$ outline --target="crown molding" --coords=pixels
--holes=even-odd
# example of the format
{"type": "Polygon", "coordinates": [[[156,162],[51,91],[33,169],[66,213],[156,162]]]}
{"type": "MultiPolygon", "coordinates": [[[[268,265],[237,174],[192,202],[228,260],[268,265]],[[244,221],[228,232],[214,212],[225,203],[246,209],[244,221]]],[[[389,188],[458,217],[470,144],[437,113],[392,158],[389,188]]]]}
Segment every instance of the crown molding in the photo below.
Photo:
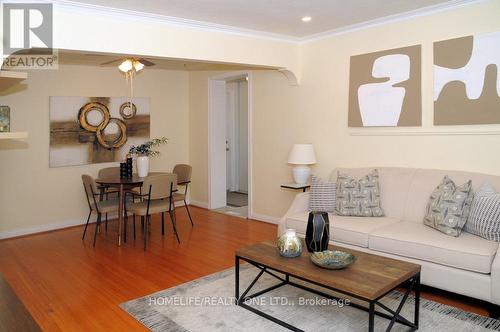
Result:
{"type": "MultiPolygon", "coordinates": [[[[181,18],[137,11],[90,4],[78,2],[70,0],[55,0],[51,1],[43,0],[30,0],[31,3],[54,3],[54,8],[79,13],[84,13],[90,15],[98,15],[137,21],[156,23],[208,32],[216,32],[247,37],[264,39],[288,43],[303,44],[316,41],[327,38],[373,27],[409,20],[416,18],[435,14],[455,9],[480,3],[488,2],[493,0],[452,0],[439,4],[363,22],[330,30],[315,34],[302,37],[272,33],[263,31],[242,28],[214,23],[181,18]]],[[[26,3],[26,0],[4,0],[3,3],[26,3]]]]}
{"type": "Polygon", "coordinates": [[[452,0],[439,4],[401,13],[378,18],[376,19],[326,31],[301,38],[299,43],[303,44],[320,40],[335,36],[341,35],[365,29],[414,19],[420,17],[427,16],[472,5],[492,1],[490,0],[452,0]]]}
{"type": "MultiPolygon", "coordinates": [[[[67,0],[55,0],[51,1],[41,0],[30,0],[30,2],[45,3],[50,2],[54,4],[54,8],[79,13],[84,13],[90,15],[98,15],[150,23],[155,23],[207,32],[217,32],[246,37],[257,38],[289,43],[299,43],[300,37],[279,34],[256,30],[242,28],[215,23],[188,19],[125,9],[96,5],[67,0]]],[[[27,0],[6,0],[5,3],[10,2],[10,3],[17,2],[23,3],[27,0]]]]}

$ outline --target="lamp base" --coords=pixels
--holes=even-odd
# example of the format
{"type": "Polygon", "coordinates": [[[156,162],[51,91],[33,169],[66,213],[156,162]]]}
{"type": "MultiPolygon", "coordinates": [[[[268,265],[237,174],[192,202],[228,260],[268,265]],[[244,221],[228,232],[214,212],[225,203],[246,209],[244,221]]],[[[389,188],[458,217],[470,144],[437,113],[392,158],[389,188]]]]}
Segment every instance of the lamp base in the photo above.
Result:
{"type": "Polygon", "coordinates": [[[306,184],[309,180],[311,174],[311,170],[309,166],[302,165],[298,165],[293,167],[293,176],[295,183],[300,184],[306,184]]]}

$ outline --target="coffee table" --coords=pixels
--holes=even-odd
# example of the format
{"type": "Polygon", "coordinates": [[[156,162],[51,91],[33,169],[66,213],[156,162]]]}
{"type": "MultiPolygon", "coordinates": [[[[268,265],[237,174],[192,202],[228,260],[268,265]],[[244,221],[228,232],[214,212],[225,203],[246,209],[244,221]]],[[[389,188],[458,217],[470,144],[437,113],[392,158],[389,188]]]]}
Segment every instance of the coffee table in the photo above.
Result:
{"type": "Polygon", "coordinates": [[[236,304],[289,329],[295,331],[303,331],[248,304],[249,300],[286,285],[297,287],[332,300],[339,300],[339,298],[319,290],[313,289],[293,281],[295,279],[356,299],[366,302],[366,306],[351,302],[350,306],[355,307],[368,312],[369,326],[367,331],[374,332],[374,319],[375,315],[385,318],[390,321],[386,331],[390,331],[396,322],[410,327],[412,331],[418,330],[419,320],[420,290],[420,265],[336,246],[330,246],[330,250],[340,250],[352,253],[356,258],[356,262],[342,270],[329,270],[318,267],[310,261],[310,254],[304,250],[301,256],[294,258],[285,258],[279,255],[274,241],[267,241],[239,249],[235,254],[235,292],[236,304]],[[245,261],[259,269],[259,273],[240,296],[240,282],[239,277],[240,261],[245,261]],[[385,296],[397,288],[404,288],[405,292],[396,310],[389,308],[379,301],[385,296]],[[250,291],[264,273],[271,275],[280,282],[275,285],[249,295],[250,291]],[[401,311],[411,291],[415,291],[415,309],[413,323],[401,315],[401,311]],[[386,312],[376,310],[377,306],[386,312]]]}

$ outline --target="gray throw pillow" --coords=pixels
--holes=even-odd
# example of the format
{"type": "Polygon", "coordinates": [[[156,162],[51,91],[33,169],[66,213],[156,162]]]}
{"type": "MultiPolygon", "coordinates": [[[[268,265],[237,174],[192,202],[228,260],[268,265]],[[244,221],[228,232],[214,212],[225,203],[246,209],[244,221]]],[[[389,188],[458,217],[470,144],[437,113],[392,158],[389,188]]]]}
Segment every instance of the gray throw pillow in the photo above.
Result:
{"type": "Polygon", "coordinates": [[[428,203],[424,220],[424,224],[442,232],[448,235],[458,237],[468,218],[473,197],[472,186],[472,180],[460,186],[456,186],[454,182],[446,175],[439,186],[435,189],[431,195],[428,203]]]}
{"type": "Polygon", "coordinates": [[[384,216],[384,212],[381,206],[379,180],[378,170],[375,169],[364,177],[358,180],[346,174],[339,172],[337,179],[336,214],[344,216],[376,217],[380,217],[384,216]]]}
{"type": "Polygon", "coordinates": [[[312,174],[311,181],[310,211],[319,212],[327,212],[331,213],[335,212],[336,186],[336,182],[327,182],[313,175],[312,174]]]}
{"type": "Polygon", "coordinates": [[[468,219],[464,229],[465,231],[482,237],[488,240],[500,242],[500,194],[496,192],[492,185],[486,182],[477,192],[474,197],[468,219]]]}

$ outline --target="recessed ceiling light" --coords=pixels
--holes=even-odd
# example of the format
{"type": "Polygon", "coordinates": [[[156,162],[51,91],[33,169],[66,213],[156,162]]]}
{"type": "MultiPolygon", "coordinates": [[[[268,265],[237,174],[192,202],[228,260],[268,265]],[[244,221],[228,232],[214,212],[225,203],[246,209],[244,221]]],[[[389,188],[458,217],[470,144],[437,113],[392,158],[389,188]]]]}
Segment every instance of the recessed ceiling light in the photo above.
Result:
{"type": "Polygon", "coordinates": [[[312,19],[313,18],[309,16],[305,16],[300,19],[304,22],[310,22],[312,19]]]}

